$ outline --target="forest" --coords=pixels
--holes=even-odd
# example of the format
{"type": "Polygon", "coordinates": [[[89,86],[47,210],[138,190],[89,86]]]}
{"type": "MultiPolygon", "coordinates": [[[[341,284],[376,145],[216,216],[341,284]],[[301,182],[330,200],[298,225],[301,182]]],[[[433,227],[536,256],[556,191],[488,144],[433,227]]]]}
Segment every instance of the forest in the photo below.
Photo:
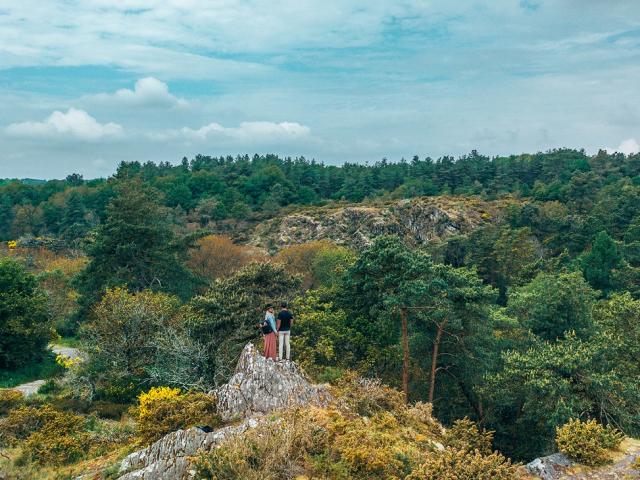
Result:
{"type": "MultiPolygon", "coordinates": [[[[558,430],[576,419],[596,422],[612,435],[640,436],[640,202],[640,156],[566,150],[488,158],[474,151],[470,155],[332,166],[310,160],[269,155],[184,158],[180,164],[123,162],[108,179],[87,179],[72,173],[63,180],[1,180],[0,190],[0,387],[10,387],[42,377],[48,380],[30,401],[0,395],[0,415],[50,417],[58,443],[46,429],[30,433],[0,420],[0,443],[16,448],[17,465],[63,465],[127,450],[134,441],[148,443],[173,430],[212,418],[205,392],[227,381],[246,342],[260,340],[255,326],[268,302],[288,301],[296,319],[291,340],[294,359],[314,381],[341,385],[354,376],[374,379],[403,392],[403,402],[429,402],[438,421],[455,429],[467,421],[472,432],[492,432],[488,449],[520,462],[558,451],[558,430]],[[268,250],[247,244],[241,234],[263,222],[313,207],[365,205],[418,198],[501,201],[499,213],[469,232],[451,233],[419,247],[392,235],[381,235],[363,248],[329,239],[304,241],[268,250]],[[177,418],[175,412],[146,420],[141,407],[149,394],[163,392],[191,405],[188,418],[177,418]],[[50,344],[69,345],[86,353],[84,362],[57,358],[47,349],[50,344]]],[[[391,478],[386,470],[374,474],[357,470],[344,456],[345,477],[325,473],[316,478],[391,478]]],[[[420,478],[407,466],[393,478],[420,478]]]]}

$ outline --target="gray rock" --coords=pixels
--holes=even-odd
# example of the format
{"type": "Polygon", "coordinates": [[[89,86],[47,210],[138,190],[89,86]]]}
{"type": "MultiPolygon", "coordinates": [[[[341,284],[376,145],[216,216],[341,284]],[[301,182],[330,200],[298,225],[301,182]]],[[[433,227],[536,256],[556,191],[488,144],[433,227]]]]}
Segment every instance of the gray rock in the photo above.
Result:
{"type": "Polygon", "coordinates": [[[217,445],[230,436],[238,434],[255,427],[258,423],[258,419],[248,419],[239,425],[226,427],[207,433],[197,428],[192,428],[185,430],[180,430],[171,433],[144,449],[131,454],[122,461],[119,472],[119,480],[182,480],[194,478],[195,473],[191,469],[191,465],[188,457],[195,455],[200,451],[207,451],[217,445]]]}
{"type": "Polygon", "coordinates": [[[561,453],[556,453],[548,456],[537,458],[525,466],[525,467],[530,473],[539,477],[543,480],[556,480],[561,478],[565,470],[574,464],[574,463],[561,453]]]}
{"type": "Polygon", "coordinates": [[[305,404],[324,405],[331,399],[325,387],[310,384],[304,377],[295,363],[290,361],[283,361],[275,362],[262,356],[250,342],[244,348],[234,374],[228,383],[209,393],[217,398],[218,412],[224,421],[239,417],[243,418],[258,414],[264,414],[277,410],[305,404]]]}
{"type": "Polygon", "coordinates": [[[238,425],[224,427],[215,431],[208,433],[196,428],[172,432],[146,448],[131,454],[122,461],[119,471],[119,480],[188,480],[194,478],[195,473],[192,469],[189,458],[201,451],[208,451],[230,436],[240,434],[262,422],[260,415],[281,409],[304,404],[324,405],[331,397],[324,387],[310,384],[304,377],[295,363],[287,361],[277,362],[265,359],[252,344],[247,344],[242,353],[234,374],[229,383],[211,392],[218,400],[218,412],[224,420],[239,418],[246,419],[238,425]]]}

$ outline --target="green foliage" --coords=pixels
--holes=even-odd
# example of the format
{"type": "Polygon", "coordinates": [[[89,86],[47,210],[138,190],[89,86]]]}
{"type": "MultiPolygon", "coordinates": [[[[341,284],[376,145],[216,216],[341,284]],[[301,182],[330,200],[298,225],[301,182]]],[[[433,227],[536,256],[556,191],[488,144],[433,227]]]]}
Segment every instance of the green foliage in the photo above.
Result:
{"type": "Polygon", "coordinates": [[[456,450],[462,450],[471,452],[478,451],[484,455],[489,455],[492,451],[493,432],[479,429],[477,424],[466,418],[457,420],[453,424],[445,433],[444,440],[445,445],[456,450]]]}
{"type": "Polygon", "coordinates": [[[457,450],[453,448],[447,448],[443,451],[428,456],[426,461],[409,476],[406,480],[429,480],[433,479],[444,480],[517,480],[525,477],[517,465],[512,465],[509,460],[497,452],[490,455],[484,456],[478,451],[457,450]]]}
{"type": "Polygon", "coordinates": [[[583,256],[581,264],[584,275],[588,282],[596,289],[606,292],[610,291],[613,287],[612,271],[621,265],[622,257],[615,242],[605,231],[601,231],[596,236],[590,251],[583,256]]]}
{"type": "Polygon", "coordinates": [[[14,387],[23,383],[27,383],[38,379],[49,378],[58,376],[63,373],[64,369],[55,361],[55,356],[50,352],[46,352],[43,358],[36,363],[29,363],[22,367],[6,371],[0,370],[0,388],[9,388],[14,387]]]}
{"type": "Polygon", "coordinates": [[[0,369],[14,369],[25,366],[30,363],[36,363],[44,357],[47,343],[51,337],[51,330],[46,311],[46,300],[44,296],[37,288],[35,277],[27,272],[23,265],[11,258],[0,258],[0,369]]]}
{"type": "Polygon", "coordinates": [[[89,362],[81,367],[88,375],[95,387],[98,397],[119,402],[132,401],[147,383],[199,386],[203,388],[204,361],[201,357],[201,350],[189,341],[185,326],[192,313],[189,309],[183,308],[177,298],[166,294],[144,291],[134,294],[120,287],[107,291],[100,303],[95,306],[91,319],[81,330],[82,341],[89,355],[89,362]]]}
{"type": "Polygon", "coordinates": [[[264,319],[264,308],[267,303],[276,303],[283,300],[288,301],[296,295],[301,282],[300,278],[287,272],[281,264],[253,263],[244,267],[232,276],[216,280],[208,292],[193,299],[190,305],[200,314],[191,316],[187,323],[191,336],[204,344],[207,354],[206,378],[218,384],[226,382],[235,367],[235,362],[245,344],[260,337],[256,325],[264,319]]]}
{"type": "Polygon", "coordinates": [[[165,387],[153,388],[148,392],[139,395],[139,403],[135,411],[137,422],[137,434],[143,442],[150,443],[173,431],[199,425],[204,425],[214,428],[220,425],[221,421],[216,412],[216,403],[214,397],[198,392],[190,392],[183,394],[177,389],[172,389],[165,387]]]}
{"type": "Polygon", "coordinates": [[[139,182],[125,182],[116,187],[117,196],[112,199],[106,210],[106,220],[98,229],[94,240],[88,249],[89,263],[76,282],[78,290],[82,293],[81,304],[86,308],[99,299],[106,289],[124,285],[133,292],[149,289],[177,294],[187,298],[191,291],[192,279],[183,262],[186,258],[187,250],[175,236],[171,227],[167,220],[167,212],[158,202],[158,192],[139,182]]]}
{"type": "Polygon", "coordinates": [[[624,436],[614,429],[606,428],[599,424],[594,420],[589,420],[584,422],[579,419],[572,419],[562,426],[556,429],[556,442],[559,450],[571,459],[583,464],[591,466],[596,466],[609,462],[609,450],[617,449],[624,436]]]}
{"type": "Polygon", "coordinates": [[[341,479],[383,479],[404,478],[413,471],[434,448],[434,442],[441,441],[442,429],[432,417],[430,405],[420,404],[408,408],[402,401],[401,394],[376,383],[351,382],[360,394],[373,394],[375,400],[362,411],[371,414],[365,417],[358,415],[360,400],[345,385],[334,392],[338,395],[336,404],[326,409],[310,407],[295,409],[264,423],[240,436],[232,436],[213,452],[202,453],[195,458],[195,465],[199,478],[214,479],[312,478],[341,479]],[[349,398],[341,398],[343,393],[349,394],[349,398]]]}
{"type": "Polygon", "coordinates": [[[515,290],[509,295],[507,309],[508,314],[518,318],[523,326],[530,329],[536,335],[545,340],[553,340],[563,337],[566,332],[574,331],[583,336],[591,331],[592,325],[591,313],[595,299],[595,293],[585,281],[580,272],[574,273],[539,273],[530,283],[515,290]]]}

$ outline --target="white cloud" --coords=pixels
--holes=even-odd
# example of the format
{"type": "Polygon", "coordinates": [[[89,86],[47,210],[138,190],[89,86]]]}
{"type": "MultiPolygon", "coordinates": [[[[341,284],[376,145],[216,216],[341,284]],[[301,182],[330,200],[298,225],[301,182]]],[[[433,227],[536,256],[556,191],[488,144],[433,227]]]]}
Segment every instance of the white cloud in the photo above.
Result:
{"type": "Polygon", "coordinates": [[[119,135],[122,131],[122,127],[115,123],[111,122],[103,124],[99,123],[96,119],[83,110],[71,108],[65,113],[58,111],[54,111],[48,118],[41,122],[30,121],[19,123],[12,123],[5,128],[5,131],[9,136],[31,138],[62,137],[71,137],[75,139],[89,141],[99,140],[106,137],[111,137],[119,135]]]}
{"type": "Polygon", "coordinates": [[[169,88],[167,84],[153,77],[148,77],[137,80],[133,89],[122,89],[118,90],[113,94],[99,94],[94,96],[97,100],[104,101],[109,101],[114,100],[119,103],[135,106],[156,107],[184,107],[188,105],[187,101],[177,97],[170,93],[169,88]]]}
{"type": "Polygon", "coordinates": [[[640,152],[640,145],[636,139],[632,138],[620,142],[622,143],[616,148],[611,148],[609,147],[605,149],[610,153],[617,152],[622,153],[628,155],[640,152]]]}
{"type": "Polygon", "coordinates": [[[278,123],[265,121],[257,121],[253,122],[241,122],[238,127],[226,127],[214,122],[196,129],[185,127],[178,130],[172,130],[158,134],[150,134],[149,137],[155,140],[167,140],[181,137],[187,140],[198,141],[204,141],[210,139],[226,139],[252,143],[283,141],[301,139],[309,136],[311,131],[309,127],[296,122],[282,122],[278,123]]]}

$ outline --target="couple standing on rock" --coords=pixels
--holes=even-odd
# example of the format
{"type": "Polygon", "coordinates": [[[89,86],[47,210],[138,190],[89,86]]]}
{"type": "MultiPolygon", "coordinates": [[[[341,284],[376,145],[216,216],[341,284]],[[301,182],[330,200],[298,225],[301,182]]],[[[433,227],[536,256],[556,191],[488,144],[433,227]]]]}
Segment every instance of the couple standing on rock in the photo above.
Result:
{"type": "Polygon", "coordinates": [[[274,308],[272,304],[267,304],[264,321],[261,326],[264,337],[264,356],[276,361],[276,332],[278,337],[278,353],[277,360],[283,359],[283,350],[286,350],[286,359],[290,361],[290,332],[294,318],[289,310],[286,302],[282,302],[280,311],[276,318],[274,312],[274,308]]]}

